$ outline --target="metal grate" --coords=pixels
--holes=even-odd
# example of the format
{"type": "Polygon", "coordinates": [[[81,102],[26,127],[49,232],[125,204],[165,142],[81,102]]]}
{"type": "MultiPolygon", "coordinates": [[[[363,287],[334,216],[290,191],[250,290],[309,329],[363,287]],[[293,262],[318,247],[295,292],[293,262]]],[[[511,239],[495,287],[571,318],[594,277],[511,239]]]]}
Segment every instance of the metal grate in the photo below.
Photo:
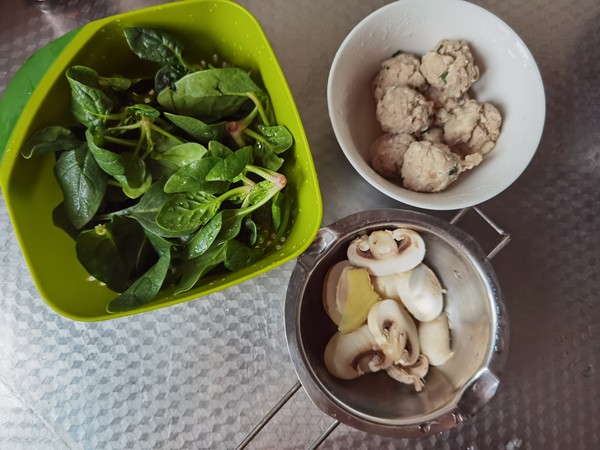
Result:
{"type": "MultiPolygon", "coordinates": [[[[486,214],[476,207],[461,209],[449,222],[454,225],[458,224],[465,215],[471,210],[477,213],[493,230],[501,239],[487,255],[490,260],[495,256],[510,242],[511,236],[494,222],[486,214]]],[[[236,450],[240,450],[245,449],[260,432],[294,395],[300,389],[301,385],[299,380],[292,387],[262,419],[236,448],[236,450]]],[[[340,424],[339,420],[334,420],[307,448],[311,450],[317,449],[340,424]]]]}

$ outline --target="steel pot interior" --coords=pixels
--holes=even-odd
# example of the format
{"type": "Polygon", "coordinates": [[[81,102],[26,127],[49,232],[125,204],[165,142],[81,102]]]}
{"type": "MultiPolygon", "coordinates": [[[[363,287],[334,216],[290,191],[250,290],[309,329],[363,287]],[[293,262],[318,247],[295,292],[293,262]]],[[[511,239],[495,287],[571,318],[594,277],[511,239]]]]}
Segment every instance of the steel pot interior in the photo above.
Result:
{"type": "Polygon", "coordinates": [[[498,284],[490,263],[473,238],[454,226],[428,215],[403,210],[379,210],[358,213],[322,229],[309,249],[300,257],[291,277],[286,298],[286,330],[289,349],[300,380],[314,403],[326,413],[356,428],[371,432],[404,437],[423,436],[448,429],[475,413],[493,396],[499,383],[498,374],[504,359],[506,321],[498,284]],[[325,313],[322,303],[322,292],[325,275],[331,266],[345,257],[348,244],[359,235],[376,230],[396,227],[408,227],[420,233],[426,244],[425,263],[436,273],[445,289],[445,309],[450,321],[453,356],[445,365],[431,368],[427,376],[424,392],[416,393],[412,387],[397,382],[383,372],[365,375],[354,380],[340,380],[330,375],[325,367],[323,355],[327,342],[338,329],[325,313]]]}

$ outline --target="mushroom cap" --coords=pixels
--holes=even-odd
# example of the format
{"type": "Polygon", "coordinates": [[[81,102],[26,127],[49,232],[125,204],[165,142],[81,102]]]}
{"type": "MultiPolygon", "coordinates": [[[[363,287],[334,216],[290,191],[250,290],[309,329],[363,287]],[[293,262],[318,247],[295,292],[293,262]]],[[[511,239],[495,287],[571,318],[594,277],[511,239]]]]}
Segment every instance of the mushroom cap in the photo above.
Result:
{"type": "Polygon", "coordinates": [[[354,266],[363,267],[373,276],[384,276],[410,270],[418,265],[423,259],[425,255],[425,243],[418,233],[409,229],[400,228],[393,230],[377,230],[368,235],[364,235],[352,241],[347,250],[347,258],[354,266]]]}
{"type": "Polygon", "coordinates": [[[419,324],[418,329],[421,351],[429,360],[430,365],[435,366],[443,365],[452,355],[450,337],[450,325],[446,314],[442,313],[433,320],[428,322],[423,322],[419,324]]]}
{"type": "Polygon", "coordinates": [[[338,303],[337,288],[343,269],[352,266],[349,260],[342,260],[332,266],[326,274],[323,290],[323,304],[326,312],[333,322],[337,325],[341,324],[343,305],[338,303]]]}
{"type": "Polygon", "coordinates": [[[391,359],[387,358],[384,352],[377,344],[367,325],[366,324],[349,333],[336,332],[330,340],[325,348],[324,359],[326,367],[330,374],[341,379],[354,379],[366,373],[373,372],[389,367],[393,362],[391,359]]]}
{"type": "Polygon", "coordinates": [[[443,289],[438,279],[433,271],[426,264],[422,263],[410,271],[386,276],[381,276],[371,277],[375,291],[382,297],[391,298],[400,301],[415,318],[420,321],[430,321],[434,319],[442,312],[443,306],[443,289]]]}

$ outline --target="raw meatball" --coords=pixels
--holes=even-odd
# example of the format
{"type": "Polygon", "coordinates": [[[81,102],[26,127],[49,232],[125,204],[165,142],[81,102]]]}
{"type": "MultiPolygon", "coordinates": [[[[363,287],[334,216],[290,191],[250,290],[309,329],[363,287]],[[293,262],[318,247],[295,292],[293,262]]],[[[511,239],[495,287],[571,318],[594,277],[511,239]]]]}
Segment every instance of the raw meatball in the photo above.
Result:
{"type": "Polygon", "coordinates": [[[499,136],[502,119],[498,110],[492,105],[488,103],[480,103],[474,100],[469,100],[464,105],[453,110],[444,126],[445,141],[450,147],[464,155],[476,153],[487,154],[494,146],[499,136]]]}
{"type": "Polygon", "coordinates": [[[386,60],[381,64],[381,68],[373,81],[373,94],[376,102],[380,100],[387,89],[393,86],[407,86],[416,89],[423,88],[426,84],[425,79],[420,72],[420,59],[413,54],[403,53],[402,54],[386,60]]]}
{"type": "Polygon", "coordinates": [[[431,127],[419,135],[418,140],[425,141],[433,143],[445,143],[444,138],[444,133],[442,128],[438,127],[431,127]]]}
{"type": "Polygon", "coordinates": [[[443,190],[456,180],[461,172],[473,168],[483,160],[481,154],[471,155],[461,161],[460,156],[451,152],[447,145],[418,141],[411,144],[405,153],[401,173],[404,188],[420,192],[438,192],[443,190]]]}
{"type": "Polygon", "coordinates": [[[383,177],[392,179],[400,177],[400,171],[402,166],[404,155],[409,145],[414,141],[413,137],[407,134],[384,134],[377,139],[371,144],[368,157],[369,162],[373,169],[383,177]]]}
{"type": "Polygon", "coordinates": [[[450,97],[461,97],[479,77],[479,69],[474,63],[470,48],[466,42],[453,40],[442,40],[437,44],[436,51],[429,52],[422,57],[421,68],[422,73],[430,85],[441,89],[450,97]]]}
{"type": "Polygon", "coordinates": [[[448,119],[452,111],[456,108],[463,105],[470,98],[466,93],[457,98],[448,96],[444,90],[431,86],[423,93],[427,100],[433,102],[434,112],[433,125],[442,126],[448,119]]]}
{"type": "Polygon", "coordinates": [[[386,90],[382,98],[377,102],[376,115],[383,131],[393,133],[405,133],[410,134],[427,129],[431,124],[433,117],[433,110],[432,103],[428,101],[420,94],[411,88],[398,86],[394,86],[386,90]]]}

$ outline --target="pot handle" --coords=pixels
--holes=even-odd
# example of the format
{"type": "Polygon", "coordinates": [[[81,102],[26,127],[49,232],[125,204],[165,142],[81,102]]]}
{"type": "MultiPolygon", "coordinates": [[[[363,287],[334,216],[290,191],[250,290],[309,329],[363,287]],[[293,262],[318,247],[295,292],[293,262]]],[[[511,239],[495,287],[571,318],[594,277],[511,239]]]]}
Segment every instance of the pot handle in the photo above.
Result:
{"type": "Polygon", "coordinates": [[[326,252],[332,244],[334,244],[340,235],[340,233],[330,226],[331,227],[321,227],[312,243],[308,248],[298,259],[298,264],[302,266],[305,270],[310,271],[316,264],[319,260],[321,255],[326,252]]]}
{"type": "Polygon", "coordinates": [[[496,392],[500,383],[499,377],[487,368],[482,370],[478,376],[467,386],[457,406],[459,412],[461,416],[461,420],[472,417],[477,413],[489,402],[496,392]]]}

